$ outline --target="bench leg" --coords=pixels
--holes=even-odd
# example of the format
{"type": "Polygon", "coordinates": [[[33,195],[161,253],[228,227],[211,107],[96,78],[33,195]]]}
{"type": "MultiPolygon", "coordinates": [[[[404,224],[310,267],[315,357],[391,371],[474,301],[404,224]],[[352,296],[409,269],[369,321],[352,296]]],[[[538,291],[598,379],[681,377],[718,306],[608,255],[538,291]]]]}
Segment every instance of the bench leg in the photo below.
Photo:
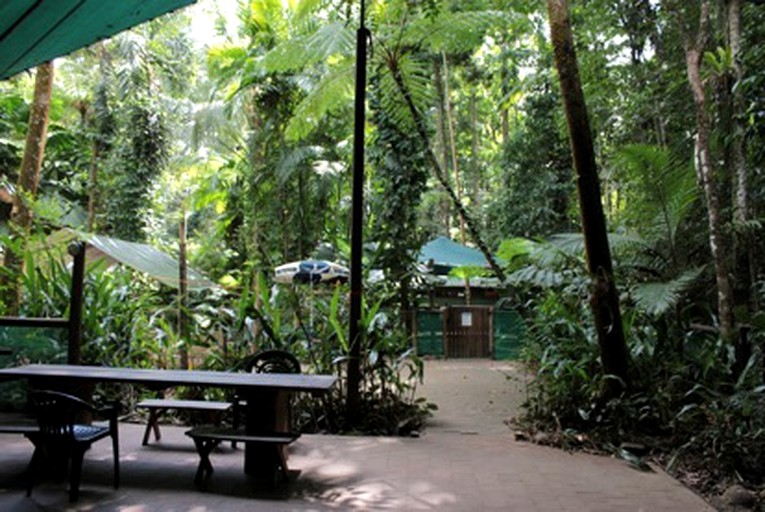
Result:
{"type": "Polygon", "coordinates": [[[213,472],[213,468],[209,456],[212,450],[218,443],[216,440],[206,440],[194,438],[195,445],[200,458],[200,460],[194,480],[196,485],[201,485],[205,477],[206,473],[208,477],[213,472]]]}
{"type": "Polygon", "coordinates": [[[290,480],[289,476],[289,472],[287,464],[287,458],[286,454],[287,446],[285,445],[279,445],[275,447],[277,451],[279,459],[281,470],[284,477],[285,482],[288,482],[290,480]]]}
{"type": "Polygon", "coordinates": [[[149,436],[152,430],[154,431],[155,441],[159,441],[161,438],[161,434],[159,429],[159,425],[158,421],[164,409],[153,409],[149,409],[149,416],[143,438],[142,445],[148,445],[149,436]]]}

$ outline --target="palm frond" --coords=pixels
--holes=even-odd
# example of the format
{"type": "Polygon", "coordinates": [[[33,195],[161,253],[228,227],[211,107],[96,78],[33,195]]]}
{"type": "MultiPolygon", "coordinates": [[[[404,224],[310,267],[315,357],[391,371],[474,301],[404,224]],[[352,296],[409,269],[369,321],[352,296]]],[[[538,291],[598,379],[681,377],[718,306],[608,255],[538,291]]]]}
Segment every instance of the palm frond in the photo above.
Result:
{"type": "Polygon", "coordinates": [[[340,55],[345,55],[350,56],[354,54],[355,44],[355,40],[354,33],[350,27],[338,22],[333,22],[325,25],[311,35],[307,40],[308,46],[305,50],[308,54],[307,62],[310,64],[326,62],[330,58],[340,55]]]}
{"type": "Polygon", "coordinates": [[[631,203],[627,205],[626,216],[636,225],[651,226],[650,231],[657,236],[673,241],[682,222],[698,197],[698,191],[693,170],[687,163],[672,157],[668,149],[646,144],[632,144],[621,149],[616,160],[622,176],[621,180],[630,191],[631,203]]]}
{"type": "MultiPolygon", "coordinates": [[[[550,236],[547,241],[565,255],[570,258],[580,258],[584,255],[585,249],[584,236],[580,233],[558,233],[550,236]]],[[[610,248],[615,251],[631,248],[637,245],[645,245],[644,240],[639,236],[616,233],[608,233],[608,239],[610,248]]]]}
{"type": "Polygon", "coordinates": [[[200,106],[193,111],[193,115],[186,140],[190,140],[192,148],[197,150],[204,146],[216,147],[230,151],[244,144],[241,123],[237,117],[242,115],[242,109],[230,113],[228,108],[229,102],[214,101],[200,106]]]}
{"type": "Polygon", "coordinates": [[[666,206],[662,212],[657,214],[654,228],[658,230],[663,228],[669,236],[671,240],[675,240],[680,226],[696,203],[699,197],[699,191],[694,178],[690,172],[684,180],[680,180],[680,183],[670,190],[671,194],[666,198],[666,206]]]}
{"type": "Polygon", "coordinates": [[[223,82],[227,82],[233,79],[237,74],[241,72],[241,66],[247,60],[248,54],[246,49],[240,46],[229,44],[225,44],[212,47],[208,50],[207,59],[208,72],[219,81],[223,82]]]}
{"type": "Polygon", "coordinates": [[[672,308],[682,299],[683,295],[698,278],[704,269],[698,267],[687,270],[673,280],[666,282],[657,282],[643,283],[635,285],[632,290],[633,296],[638,307],[644,310],[651,315],[659,316],[667,312],[672,308]]]}
{"type": "Polygon", "coordinates": [[[559,286],[565,282],[565,277],[563,273],[549,268],[541,268],[535,265],[528,265],[515,271],[508,275],[508,282],[512,285],[530,285],[542,288],[551,288],[559,286]]]}
{"type": "Polygon", "coordinates": [[[247,24],[260,31],[278,33],[285,28],[286,22],[283,7],[281,0],[254,0],[249,2],[249,6],[247,24]]]}
{"type": "Polygon", "coordinates": [[[517,257],[529,255],[538,244],[532,240],[526,238],[522,238],[513,238],[502,241],[498,250],[497,255],[504,260],[509,261],[517,257]]]}
{"type": "Polygon", "coordinates": [[[304,68],[307,62],[307,37],[295,35],[289,39],[278,44],[263,56],[258,63],[258,67],[264,74],[271,73],[280,73],[298,70],[304,68]]]}
{"type": "Polygon", "coordinates": [[[293,9],[293,17],[296,22],[301,22],[307,19],[310,14],[318,10],[321,6],[324,0],[294,0],[293,9]]]}

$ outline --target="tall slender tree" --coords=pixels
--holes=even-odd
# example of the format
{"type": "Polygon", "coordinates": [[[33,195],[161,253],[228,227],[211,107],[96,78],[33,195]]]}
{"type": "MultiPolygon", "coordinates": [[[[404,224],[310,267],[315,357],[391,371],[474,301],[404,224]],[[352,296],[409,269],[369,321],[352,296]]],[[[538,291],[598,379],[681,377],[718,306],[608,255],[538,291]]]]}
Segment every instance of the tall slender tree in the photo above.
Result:
{"type": "Polygon", "coordinates": [[[695,138],[695,161],[697,173],[706,199],[710,249],[714,264],[717,289],[717,296],[720,336],[725,340],[731,341],[733,336],[733,325],[732,288],[728,258],[730,251],[730,243],[725,233],[715,160],[712,151],[710,138],[711,122],[709,112],[709,104],[701,69],[703,58],[710,36],[710,14],[711,4],[709,0],[702,0],[698,6],[698,21],[687,23],[693,14],[685,11],[689,6],[675,6],[675,15],[682,33],[685,56],[686,70],[695,108],[696,133],[695,138]]]}
{"type": "MultiPolygon", "coordinates": [[[[29,124],[24,152],[20,169],[16,193],[14,197],[11,221],[18,236],[25,237],[31,225],[33,216],[31,202],[35,200],[40,179],[40,174],[47,138],[54,73],[53,62],[46,62],[37,67],[34,92],[29,119],[29,124]]],[[[12,247],[6,247],[4,259],[6,286],[6,305],[10,314],[18,314],[21,298],[17,277],[22,270],[22,260],[12,247]]]]}
{"type": "MultiPolygon", "coordinates": [[[[604,215],[590,124],[579,74],[567,0],[547,0],[551,37],[566,117],[577,180],[582,228],[584,236],[588,268],[591,280],[590,303],[594,316],[603,367],[605,373],[618,377],[625,385],[629,385],[629,357],[625,340],[617,291],[615,283],[604,215]]],[[[610,388],[612,392],[619,389],[612,379],[610,388]]]]}

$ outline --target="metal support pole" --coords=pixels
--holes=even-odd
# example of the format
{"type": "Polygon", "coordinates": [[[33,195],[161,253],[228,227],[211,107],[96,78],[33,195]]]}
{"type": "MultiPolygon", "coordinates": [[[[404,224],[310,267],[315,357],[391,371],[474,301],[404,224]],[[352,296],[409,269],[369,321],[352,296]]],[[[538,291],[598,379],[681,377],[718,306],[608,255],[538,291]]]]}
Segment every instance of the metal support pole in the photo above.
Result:
{"type": "Polygon", "coordinates": [[[370,34],[365,25],[365,2],[361,0],[360,25],[357,31],[355,101],[352,196],[350,294],[350,307],[349,332],[350,350],[347,369],[347,420],[350,426],[357,424],[360,418],[360,401],[361,367],[360,363],[362,338],[360,326],[363,293],[362,282],[362,265],[364,210],[364,140],[367,45],[370,34]]]}

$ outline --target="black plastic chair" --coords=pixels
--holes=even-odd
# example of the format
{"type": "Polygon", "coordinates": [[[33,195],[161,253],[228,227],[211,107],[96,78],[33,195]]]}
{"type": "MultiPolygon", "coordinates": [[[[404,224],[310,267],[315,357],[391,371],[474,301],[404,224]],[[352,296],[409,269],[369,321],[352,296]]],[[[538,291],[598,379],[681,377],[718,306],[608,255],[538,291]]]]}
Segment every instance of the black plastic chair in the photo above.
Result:
{"type": "MultiPolygon", "coordinates": [[[[249,373],[278,373],[301,374],[301,367],[300,363],[294,355],[283,350],[275,349],[268,349],[256,353],[245,358],[238,366],[241,371],[249,373]]],[[[233,412],[233,427],[237,429],[240,423],[240,418],[246,406],[246,400],[237,393],[233,401],[234,405],[233,412]]],[[[236,442],[233,442],[231,447],[236,448],[236,442]]]]}
{"type": "Polygon", "coordinates": [[[119,488],[118,405],[98,408],[76,397],[56,391],[32,391],[30,395],[30,404],[39,426],[39,431],[26,434],[35,447],[28,469],[27,496],[31,496],[32,490],[37,473],[46,468],[46,461],[66,463],[69,470],[69,501],[74,502],[78,500],[82,466],[84,454],[94,442],[111,436],[114,461],[114,487],[119,488]],[[108,419],[108,426],[103,426],[84,424],[78,422],[83,414],[98,416],[108,419]]]}
{"type": "Polygon", "coordinates": [[[294,355],[286,351],[275,349],[264,350],[250,356],[244,360],[243,367],[245,372],[254,373],[288,373],[297,374],[301,373],[301,365],[294,355]]]}

